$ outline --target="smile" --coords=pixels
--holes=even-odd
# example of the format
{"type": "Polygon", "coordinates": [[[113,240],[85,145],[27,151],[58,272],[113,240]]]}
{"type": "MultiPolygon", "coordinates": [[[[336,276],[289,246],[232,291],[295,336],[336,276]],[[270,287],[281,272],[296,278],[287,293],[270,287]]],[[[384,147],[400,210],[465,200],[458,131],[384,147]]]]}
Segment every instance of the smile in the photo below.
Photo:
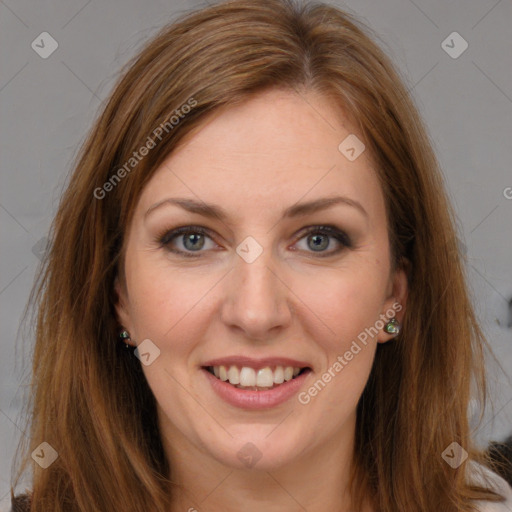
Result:
{"type": "Polygon", "coordinates": [[[263,368],[257,369],[247,366],[239,367],[235,365],[226,366],[222,365],[218,366],[210,366],[205,368],[218,379],[224,382],[226,382],[239,389],[257,391],[273,389],[293,379],[309,369],[307,368],[296,367],[290,366],[282,366],[278,365],[274,367],[267,366],[263,368]]]}
{"type": "Polygon", "coordinates": [[[254,359],[241,356],[232,356],[206,362],[200,369],[214,395],[226,403],[237,408],[249,410],[260,410],[277,406],[289,400],[298,393],[305,385],[305,381],[313,371],[312,367],[308,362],[285,358],[254,359]]]}

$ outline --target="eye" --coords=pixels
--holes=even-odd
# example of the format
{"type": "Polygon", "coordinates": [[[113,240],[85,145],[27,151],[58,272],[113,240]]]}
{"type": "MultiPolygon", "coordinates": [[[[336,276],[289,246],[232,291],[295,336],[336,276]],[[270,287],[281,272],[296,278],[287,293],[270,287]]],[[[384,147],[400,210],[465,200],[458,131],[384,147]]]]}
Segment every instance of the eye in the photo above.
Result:
{"type": "Polygon", "coordinates": [[[352,247],[352,243],[348,235],[339,229],[333,226],[312,226],[307,228],[304,234],[299,241],[306,240],[306,252],[314,252],[319,253],[320,257],[330,256],[338,253],[344,249],[352,247]],[[332,247],[332,245],[337,246],[334,250],[326,251],[327,248],[332,247]]]}
{"type": "MultiPolygon", "coordinates": [[[[187,257],[199,257],[203,249],[212,249],[218,247],[209,235],[209,231],[201,226],[184,226],[164,233],[156,238],[159,244],[171,252],[187,257]],[[208,247],[208,240],[213,246],[208,247]]],[[[327,257],[341,252],[344,248],[348,248],[352,247],[352,242],[346,233],[333,226],[310,226],[303,231],[299,242],[305,239],[306,243],[306,249],[300,249],[309,252],[317,253],[320,257],[327,257]],[[333,245],[336,246],[334,250],[327,251],[325,250],[333,245]]]]}
{"type": "Polygon", "coordinates": [[[206,238],[212,242],[213,242],[206,229],[199,226],[185,226],[167,232],[158,238],[158,241],[162,247],[166,247],[169,251],[188,257],[197,257],[200,256],[192,253],[200,253],[206,244],[206,238]],[[175,244],[182,247],[173,248],[175,244]]]}

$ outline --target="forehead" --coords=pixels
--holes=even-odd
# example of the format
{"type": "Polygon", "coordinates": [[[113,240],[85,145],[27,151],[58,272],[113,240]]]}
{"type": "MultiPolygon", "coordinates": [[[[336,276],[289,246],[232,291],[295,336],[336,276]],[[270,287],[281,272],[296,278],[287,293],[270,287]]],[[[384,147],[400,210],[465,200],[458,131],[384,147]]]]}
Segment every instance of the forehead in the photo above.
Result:
{"type": "Polygon", "coordinates": [[[232,210],[239,218],[283,209],[301,200],[307,201],[331,195],[343,195],[363,203],[371,217],[382,215],[384,207],[382,194],[378,180],[366,149],[352,162],[344,152],[343,140],[355,141],[363,139],[339,108],[327,98],[313,93],[299,93],[292,91],[270,90],[253,97],[242,104],[219,110],[204,122],[169,156],[152,177],[141,196],[138,210],[147,210],[152,204],[169,196],[188,197],[220,205],[232,210]]]}

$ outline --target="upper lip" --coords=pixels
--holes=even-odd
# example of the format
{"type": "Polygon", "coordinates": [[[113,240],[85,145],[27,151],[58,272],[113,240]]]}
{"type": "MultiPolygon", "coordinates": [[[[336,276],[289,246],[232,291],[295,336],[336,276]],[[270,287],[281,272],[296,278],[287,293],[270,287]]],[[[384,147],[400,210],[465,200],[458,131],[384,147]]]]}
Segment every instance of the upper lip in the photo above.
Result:
{"type": "Polygon", "coordinates": [[[311,364],[307,362],[284,357],[251,358],[246,356],[227,356],[221,358],[213,359],[203,363],[202,367],[217,366],[229,366],[233,365],[239,367],[239,368],[244,366],[259,369],[269,366],[270,367],[276,366],[304,368],[311,368],[311,364]]]}

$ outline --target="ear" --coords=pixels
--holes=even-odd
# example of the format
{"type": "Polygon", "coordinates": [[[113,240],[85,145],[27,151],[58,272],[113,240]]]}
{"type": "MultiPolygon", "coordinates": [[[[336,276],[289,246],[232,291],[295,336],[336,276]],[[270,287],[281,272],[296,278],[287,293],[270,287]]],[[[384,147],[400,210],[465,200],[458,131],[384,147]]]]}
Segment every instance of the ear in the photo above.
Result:
{"type": "MultiPolygon", "coordinates": [[[[122,328],[127,330],[133,338],[132,322],[131,322],[129,313],[127,292],[125,284],[121,282],[119,276],[116,276],[114,283],[114,288],[116,299],[115,308],[117,320],[122,327],[122,328]]],[[[125,342],[129,344],[133,344],[133,340],[132,343],[129,340],[125,342]]]]}
{"type": "MultiPolygon", "coordinates": [[[[388,289],[388,294],[383,306],[381,313],[381,318],[386,323],[393,317],[397,319],[402,325],[405,314],[408,293],[407,266],[405,265],[396,269],[390,278],[388,289]]],[[[378,343],[384,343],[396,337],[396,334],[389,334],[382,328],[377,336],[378,343]]]]}

